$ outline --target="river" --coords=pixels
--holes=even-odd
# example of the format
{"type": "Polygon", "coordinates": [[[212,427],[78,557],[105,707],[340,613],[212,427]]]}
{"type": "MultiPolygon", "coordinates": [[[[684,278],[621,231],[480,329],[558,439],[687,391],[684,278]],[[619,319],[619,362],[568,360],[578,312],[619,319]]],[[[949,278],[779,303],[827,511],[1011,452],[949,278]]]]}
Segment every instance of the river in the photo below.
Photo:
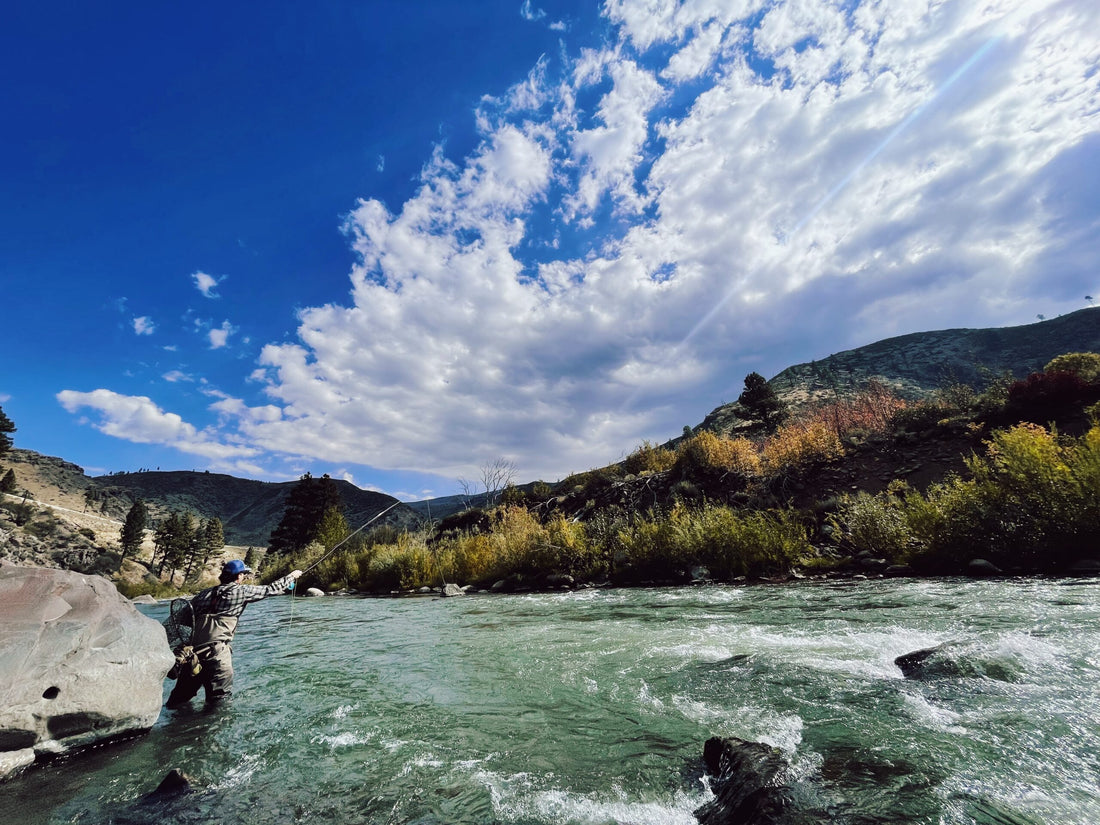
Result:
{"type": "MultiPolygon", "coordinates": [[[[580,591],[452,598],[272,598],[247,608],[234,646],[237,674],[235,699],[214,711],[165,712],[148,735],[31,769],[0,787],[1,820],[26,825],[329,823],[694,825],[693,810],[712,797],[702,773],[702,744],[714,734],[765,742],[783,750],[795,795],[825,823],[996,823],[987,811],[1003,811],[1008,821],[1087,825],[1100,822],[1100,581],[1027,579],[1010,581],[906,580],[580,591]],[[905,679],[893,660],[901,654],[953,641],[949,671],[921,680],[905,679]],[[141,801],[174,766],[194,778],[195,790],[183,798],[154,803],[141,801]]],[[[160,604],[141,611],[161,621],[168,609],[160,604]]]]}

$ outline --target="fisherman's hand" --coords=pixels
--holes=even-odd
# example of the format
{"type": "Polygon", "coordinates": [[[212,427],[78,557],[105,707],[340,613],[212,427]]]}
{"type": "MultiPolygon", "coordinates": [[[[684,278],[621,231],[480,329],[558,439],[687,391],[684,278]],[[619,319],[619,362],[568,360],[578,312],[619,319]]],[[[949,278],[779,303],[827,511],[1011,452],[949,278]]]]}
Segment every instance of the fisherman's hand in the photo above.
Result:
{"type": "Polygon", "coordinates": [[[303,574],[303,570],[293,570],[289,575],[292,579],[297,580],[303,574]]]}

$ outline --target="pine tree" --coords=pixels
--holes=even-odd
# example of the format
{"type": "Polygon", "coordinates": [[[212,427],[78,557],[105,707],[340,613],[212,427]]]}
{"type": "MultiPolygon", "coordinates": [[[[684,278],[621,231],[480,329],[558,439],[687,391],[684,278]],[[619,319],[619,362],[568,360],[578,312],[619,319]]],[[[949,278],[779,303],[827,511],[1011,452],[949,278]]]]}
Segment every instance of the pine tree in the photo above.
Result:
{"type": "Polygon", "coordinates": [[[752,372],[744,378],[745,388],[737,400],[741,417],[769,433],[774,432],[781,423],[786,419],[788,414],[786,406],[779,398],[763,376],[756,372],[752,372]]]}
{"type": "Polygon", "coordinates": [[[322,522],[328,510],[333,509],[342,514],[342,503],[335,483],[327,474],[317,480],[307,473],[302,476],[289,493],[283,516],[269,539],[269,552],[280,554],[292,553],[303,548],[312,542],[318,540],[322,522]]]}
{"type": "Polygon", "coordinates": [[[16,432],[16,427],[9,417],[4,413],[2,408],[0,408],[0,455],[2,455],[12,448],[13,441],[9,434],[16,432]]]}
{"type": "Polygon", "coordinates": [[[13,469],[9,468],[0,481],[0,493],[14,493],[17,487],[17,480],[13,469]]]}
{"type": "Polygon", "coordinates": [[[122,551],[120,562],[129,555],[138,553],[144,538],[144,533],[148,516],[147,508],[143,500],[139,498],[134,502],[127,515],[123,526],[120,531],[120,540],[122,551]]]}
{"type": "Polygon", "coordinates": [[[169,569],[171,578],[180,569],[187,565],[192,555],[195,530],[194,517],[189,513],[182,515],[172,513],[161,525],[155,533],[154,541],[161,558],[157,573],[161,575],[166,567],[169,569]]]}
{"type": "Polygon", "coordinates": [[[225,545],[224,531],[222,523],[218,517],[212,517],[203,524],[203,542],[207,554],[204,563],[212,556],[222,549],[225,545]]]}

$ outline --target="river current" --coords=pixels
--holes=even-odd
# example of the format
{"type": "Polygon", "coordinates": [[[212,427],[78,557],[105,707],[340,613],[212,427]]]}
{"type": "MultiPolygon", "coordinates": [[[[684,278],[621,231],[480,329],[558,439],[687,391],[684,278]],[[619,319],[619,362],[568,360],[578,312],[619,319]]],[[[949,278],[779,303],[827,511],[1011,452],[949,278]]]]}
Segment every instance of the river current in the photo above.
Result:
{"type": "MultiPolygon", "coordinates": [[[[246,609],[235,643],[236,686],[234,700],[212,711],[165,712],[148,735],[36,767],[0,786],[1,820],[21,825],[139,823],[235,825],[239,823],[450,823],[475,825],[694,825],[693,810],[713,797],[703,777],[702,746],[710,736],[736,736],[781,748],[796,797],[826,823],[1100,823],[1100,583],[1095,580],[883,580],[877,581],[655,589],[597,589],[558,593],[427,598],[271,598],[246,609]],[[893,660],[900,655],[951,641],[949,667],[918,680],[905,678],[893,660]],[[194,791],[175,800],[142,801],[172,767],[193,778],[194,791]]],[[[142,607],[143,613],[162,621],[167,606],[142,607]]]]}

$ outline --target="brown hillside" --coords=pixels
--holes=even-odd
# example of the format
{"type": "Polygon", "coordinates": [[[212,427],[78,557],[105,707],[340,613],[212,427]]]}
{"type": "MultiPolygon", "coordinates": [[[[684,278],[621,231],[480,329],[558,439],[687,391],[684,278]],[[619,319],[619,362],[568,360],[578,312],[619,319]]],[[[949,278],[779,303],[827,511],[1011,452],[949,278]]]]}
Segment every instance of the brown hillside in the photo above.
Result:
{"type": "MultiPolygon", "coordinates": [[[[1054,357],[1069,352],[1087,351],[1100,352],[1100,308],[1088,308],[1053,319],[1015,327],[984,329],[954,329],[910,334],[880,341],[861,348],[836,353],[824,359],[788,367],[768,382],[777,395],[795,411],[819,402],[830,401],[862,390],[870,379],[878,380],[903,398],[918,401],[949,385],[963,383],[980,390],[993,378],[1009,372],[1018,380],[1040,370],[1054,357]]],[[[699,426],[717,432],[729,432],[741,424],[735,402],[713,409],[699,426]]]]}

